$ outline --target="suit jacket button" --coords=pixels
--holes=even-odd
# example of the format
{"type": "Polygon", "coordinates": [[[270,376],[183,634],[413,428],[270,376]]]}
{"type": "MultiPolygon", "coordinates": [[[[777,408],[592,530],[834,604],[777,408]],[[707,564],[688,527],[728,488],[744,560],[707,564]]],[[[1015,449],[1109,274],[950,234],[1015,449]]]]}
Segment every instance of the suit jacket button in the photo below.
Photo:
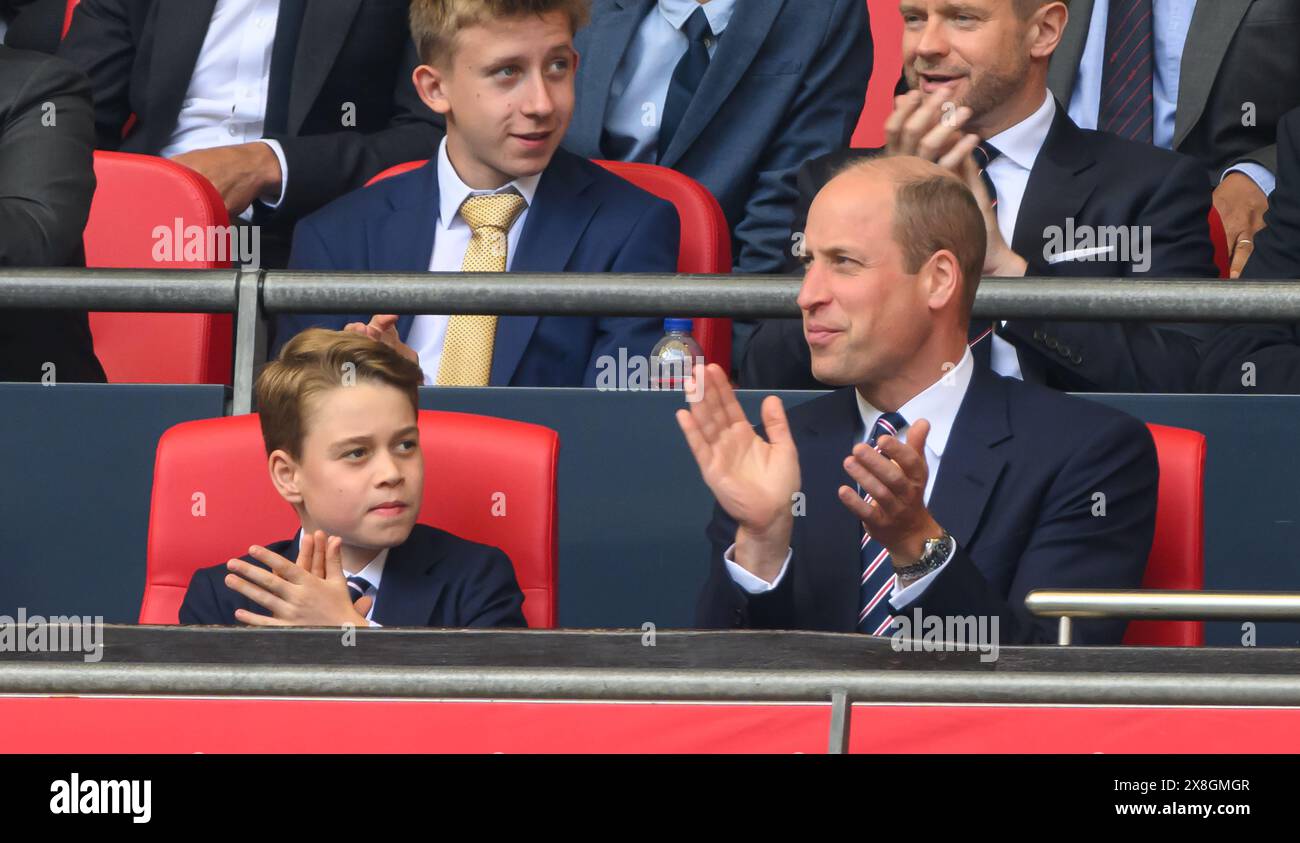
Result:
{"type": "Polygon", "coordinates": [[[1046,338],[1045,342],[1048,348],[1052,350],[1057,350],[1059,346],[1058,340],[1054,337],[1048,337],[1046,338]]]}
{"type": "Polygon", "coordinates": [[[1068,346],[1062,345],[1057,349],[1060,355],[1068,359],[1072,353],[1071,349],[1068,346]]]}
{"type": "Polygon", "coordinates": [[[1073,364],[1078,365],[1082,363],[1082,357],[1076,353],[1070,359],[1073,364]]]}
{"type": "Polygon", "coordinates": [[[1045,335],[1042,330],[1036,329],[1033,333],[1033,339],[1040,342],[1044,341],[1045,335]]]}

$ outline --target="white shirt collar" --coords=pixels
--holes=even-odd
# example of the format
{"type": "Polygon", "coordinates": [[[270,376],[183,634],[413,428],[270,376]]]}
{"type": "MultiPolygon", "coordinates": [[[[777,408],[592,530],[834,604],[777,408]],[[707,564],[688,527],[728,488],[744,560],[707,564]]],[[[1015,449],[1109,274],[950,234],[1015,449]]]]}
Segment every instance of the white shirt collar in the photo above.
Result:
{"type": "Polygon", "coordinates": [[[447,152],[447,141],[445,137],[440,144],[437,157],[440,223],[447,229],[456,219],[460,208],[466,199],[472,196],[515,192],[522,196],[527,206],[531,206],[542,174],[538,174],[519,178],[495,190],[474,190],[464,183],[449,160],[447,152]]]}
{"type": "Polygon", "coordinates": [[[1055,116],[1056,103],[1050,91],[1045,94],[1044,103],[1031,116],[986,140],[1001,153],[1001,155],[1025,170],[1031,171],[1038,155],[1045,142],[1055,116]]]}
{"type": "MultiPolygon", "coordinates": [[[[898,411],[909,425],[923,418],[930,423],[930,431],[926,440],[926,448],[940,458],[943,454],[957,415],[974,373],[974,363],[971,351],[968,347],[959,363],[934,383],[905,403],[898,411]]],[[[865,431],[873,430],[876,420],[884,413],[868,403],[855,388],[855,394],[865,431]]]]}
{"type": "MultiPolygon", "coordinates": [[[[378,589],[381,581],[386,561],[390,548],[383,548],[363,569],[355,574],[350,574],[344,571],[345,577],[352,576],[360,576],[367,580],[373,588],[378,589]]],[[[301,545],[303,531],[300,527],[295,542],[297,546],[301,545]]]]}
{"type": "Polygon", "coordinates": [[[727,28],[735,6],[735,0],[714,0],[702,5],[695,0],[658,0],[658,10],[673,28],[680,30],[696,9],[703,9],[714,35],[719,35],[727,28]]]}

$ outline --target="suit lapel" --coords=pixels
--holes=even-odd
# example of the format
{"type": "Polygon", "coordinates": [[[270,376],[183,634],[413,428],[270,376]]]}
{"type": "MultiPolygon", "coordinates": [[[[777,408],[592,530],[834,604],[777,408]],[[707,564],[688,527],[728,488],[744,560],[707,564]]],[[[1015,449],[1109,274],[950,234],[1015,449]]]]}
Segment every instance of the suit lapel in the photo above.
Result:
{"type": "Polygon", "coordinates": [[[1173,148],[1177,149],[1203,113],[1220,66],[1230,44],[1240,24],[1253,0],[1204,0],[1197,3],[1182,54],[1185,60],[1181,62],[1178,101],[1176,106],[1173,148]]]}
{"type": "Polygon", "coordinates": [[[658,163],[662,166],[673,168],[702,132],[746,72],[768,36],[778,15],[785,4],[785,0],[750,0],[743,8],[737,8],[736,13],[719,39],[715,53],[695,95],[683,116],[679,129],[658,163]]]}
{"type": "Polygon", "coordinates": [[[429,548],[419,537],[421,529],[418,525],[407,541],[389,551],[371,619],[384,626],[427,626],[432,615],[428,580],[424,576],[431,566],[439,560],[441,554],[428,554],[429,548]]]}
{"type": "Polygon", "coordinates": [[[992,447],[1012,436],[1008,415],[1006,383],[987,367],[977,366],[959,411],[942,458],[928,507],[937,522],[946,529],[962,547],[968,547],[980,523],[992,492],[1005,467],[1006,459],[992,447]]]}
{"type": "MultiPolygon", "coordinates": [[[[432,255],[438,216],[440,194],[437,173],[437,159],[435,155],[426,165],[408,175],[399,176],[403,188],[390,198],[390,214],[367,217],[369,253],[366,257],[365,266],[372,271],[428,272],[432,255]]],[[[412,314],[400,315],[396,326],[399,336],[406,338],[414,318],[412,314]]]]}
{"type": "Polygon", "coordinates": [[[1043,256],[1045,227],[1064,224],[1068,218],[1077,218],[1079,210],[1085,205],[1097,186],[1096,160],[1091,153],[1082,130],[1075,125],[1058,101],[1051,128],[1031,172],[1017,217],[1012,248],[1030,264],[1030,274],[1052,274],[1043,256]]]}
{"type": "MultiPolygon", "coordinates": [[[[525,223],[511,268],[512,273],[557,273],[567,270],[570,257],[600,205],[586,194],[592,178],[577,165],[579,159],[562,150],[558,150],[543,174],[525,223]]],[[[490,380],[491,385],[509,384],[538,323],[537,316],[503,316],[498,321],[490,380]]]]}
{"type": "Polygon", "coordinates": [[[837,390],[828,400],[825,411],[809,422],[807,434],[798,437],[803,486],[808,516],[795,518],[795,545],[802,548],[803,558],[797,564],[805,577],[795,579],[796,588],[807,588],[807,593],[796,594],[796,604],[828,607],[827,616],[834,620],[830,628],[845,631],[855,629],[859,596],[861,524],[838,498],[838,487],[852,481],[841,466],[860,434],[860,416],[853,388],[837,390]]]}
{"type": "Polygon", "coordinates": [[[580,55],[581,89],[578,93],[578,100],[581,104],[569,133],[574,139],[572,149],[585,151],[600,150],[605,115],[610,97],[610,84],[639,26],[654,5],[654,0],[616,0],[613,10],[594,19],[583,35],[586,51],[580,55]]]}
{"type": "Polygon", "coordinates": [[[363,0],[312,0],[305,9],[294,65],[288,112],[288,135],[298,134],[330,71],[351,29],[351,23],[363,0]]]}
{"type": "Polygon", "coordinates": [[[143,149],[155,152],[166,146],[172,130],[176,123],[210,24],[216,0],[158,0],[154,29],[154,40],[150,64],[150,79],[147,100],[150,118],[148,130],[157,136],[149,138],[143,149]]]}
{"type": "Polygon", "coordinates": [[[1049,64],[1047,85],[1059,101],[1070,103],[1079,66],[1086,43],[1094,8],[1094,0],[1073,0],[1069,7],[1069,20],[1058,46],[1049,64]]]}

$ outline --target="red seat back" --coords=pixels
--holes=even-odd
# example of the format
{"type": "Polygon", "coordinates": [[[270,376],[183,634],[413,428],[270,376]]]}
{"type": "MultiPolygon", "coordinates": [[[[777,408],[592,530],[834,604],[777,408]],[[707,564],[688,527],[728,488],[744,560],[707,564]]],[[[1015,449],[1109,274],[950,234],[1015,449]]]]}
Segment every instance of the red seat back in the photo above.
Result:
{"type": "MultiPolygon", "coordinates": [[[[532,424],[461,413],[420,411],[419,428],[425,463],[425,487],[419,520],[467,539],[499,547],[511,558],[525,601],[523,609],[530,628],[553,628],[556,624],[556,574],[557,542],[556,475],[560,439],[554,430],[532,424]]],[[[300,526],[293,510],[276,492],[270,480],[257,414],[182,423],[163,433],[158,446],[151,503],[146,582],[139,622],[173,625],[194,570],[246,554],[249,544],[264,544],[291,537],[300,526]]]]}
{"type": "MultiPolygon", "coordinates": [[[[93,153],[97,186],[84,235],[87,267],[107,268],[178,269],[218,269],[232,265],[219,254],[185,255],[186,230],[201,231],[206,244],[209,232],[224,231],[230,223],[221,195],[203,176],[179,164],[158,157],[99,151],[93,153]]],[[[89,318],[96,353],[110,382],[229,384],[232,370],[232,316],[228,314],[148,313],[94,313],[89,318]]]]}
{"type": "MultiPolygon", "coordinates": [[[[678,272],[693,274],[730,274],[732,266],[730,232],[721,207],[709,191],[694,180],[673,170],[655,165],[598,160],[593,162],[646,191],[673,204],[678,213],[681,229],[678,265],[678,272]]],[[[693,335],[701,347],[708,362],[716,363],[729,373],[731,368],[731,320],[719,318],[695,318],[693,324],[693,335]]],[[[391,167],[372,178],[367,185],[417,169],[427,161],[411,161],[391,167]]]]}
{"type": "Polygon", "coordinates": [[[80,0],[68,0],[66,7],[61,37],[66,35],[71,24],[74,11],[80,0]]]}
{"type": "Polygon", "coordinates": [[[1221,279],[1228,279],[1230,275],[1230,269],[1231,265],[1226,233],[1220,214],[1212,205],[1208,216],[1211,239],[1214,250],[1214,260],[1221,279]]]}
{"type": "MultiPolygon", "coordinates": [[[[1149,428],[1155,441],[1160,472],[1155,535],[1143,584],[1143,588],[1169,590],[1202,590],[1204,583],[1203,512],[1206,441],[1204,435],[1195,431],[1152,424],[1149,428]]],[[[1204,626],[1202,622],[1179,621],[1134,621],[1129,624],[1124,644],[1149,646],[1201,646],[1204,642],[1204,626]]]]}

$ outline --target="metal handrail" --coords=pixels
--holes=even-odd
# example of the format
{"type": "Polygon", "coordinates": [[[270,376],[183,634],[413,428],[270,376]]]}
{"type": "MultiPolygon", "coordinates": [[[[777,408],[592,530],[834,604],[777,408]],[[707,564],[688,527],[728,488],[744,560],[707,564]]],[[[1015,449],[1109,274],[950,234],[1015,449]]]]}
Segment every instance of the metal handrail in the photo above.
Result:
{"type": "Polygon", "coordinates": [[[397,698],[739,701],[829,702],[840,692],[852,703],[972,704],[1300,706],[1300,675],[1107,673],[989,671],[811,670],[732,670],[587,668],[311,666],[110,663],[0,662],[0,694],[328,697],[397,698]]]}
{"type": "Polygon", "coordinates": [[[1111,590],[1093,589],[1059,590],[1034,590],[1026,596],[1025,605],[1035,616],[1060,618],[1059,644],[1068,646],[1071,636],[1071,620],[1075,618],[1107,618],[1131,620],[1188,620],[1195,621],[1218,620],[1300,620],[1300,593],[1155,590],[1111,590]]]}
{"type": "MultiPolygon", "coordinates": [[[[5,269],[0,275],[0,304],[6,307],[177,312],[235,312],[238,286],[255,281],[261,286],[260,304],[266,313],[355,311],[580,315],[703,316],[747,318],[796,317],[799,280],[793,276],[605,274],[599,273],[528,274],[522,273],[312,273],[291,271],[51,269],[5,269]]],[[[984,278],[973,309],[976,317],[1119,321],[1300,322],[1300,281],[1232,281],[1181,279],[1034,278],[984,278]]]]}

